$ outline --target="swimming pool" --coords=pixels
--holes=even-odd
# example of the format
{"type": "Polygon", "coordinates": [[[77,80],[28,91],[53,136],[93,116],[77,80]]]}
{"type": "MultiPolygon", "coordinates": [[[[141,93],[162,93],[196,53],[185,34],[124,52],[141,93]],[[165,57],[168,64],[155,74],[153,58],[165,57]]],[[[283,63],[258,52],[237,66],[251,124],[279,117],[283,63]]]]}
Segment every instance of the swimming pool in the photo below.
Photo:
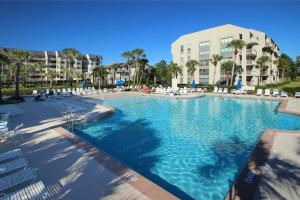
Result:
{"type": "Polygon", "coordinates": [[[164,188],[182,199],[223,199],[228,191],[230,186],[244,166],[263,130],[267,128],[296,130],[300,128],[300,117],[276,112],[279,101],[256,100],[218,97],[213,96],[190,99],[174,99],[137,96],[106,98],[104,104],[113,106],[117,109],[114,115],[106,119],[83,126],[79,135],[88,140],[106,152],[164,188]]]}

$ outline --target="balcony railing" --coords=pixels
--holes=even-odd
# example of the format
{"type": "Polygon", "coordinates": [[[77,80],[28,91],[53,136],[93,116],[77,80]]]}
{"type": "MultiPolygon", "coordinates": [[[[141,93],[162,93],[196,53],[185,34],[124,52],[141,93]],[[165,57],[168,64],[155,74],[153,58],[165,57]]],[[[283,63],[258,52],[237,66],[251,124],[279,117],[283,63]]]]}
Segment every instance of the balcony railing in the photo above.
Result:
{"type": "Polygon", "coordinates": [[[253,74],[254,73],[250,70],[247,70],[246,73],[247,76],[252,76],[253,74]]]}
{"type": "Polygon", "coordinates": [[[254,60],[246,60],[246,64],[249,65],[256,65],[256,61],[254,60]]]}
{"type": "Polygon", "coordinates": [[[262,76],[269,76],[269,72],[267,71],[263,71],[262,74],[262,76]]]}
{"type": "Polygon", "coordinates": [[[247,55],[257,55],[257,52],[253,49],[247,49],[246,51],[247,55]]]}

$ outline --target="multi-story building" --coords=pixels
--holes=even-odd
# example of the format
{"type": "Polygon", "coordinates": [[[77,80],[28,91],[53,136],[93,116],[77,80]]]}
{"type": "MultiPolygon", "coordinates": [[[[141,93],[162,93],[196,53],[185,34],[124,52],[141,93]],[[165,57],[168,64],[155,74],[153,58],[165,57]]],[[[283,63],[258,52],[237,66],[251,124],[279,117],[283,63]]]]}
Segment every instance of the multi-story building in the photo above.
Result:
{"type": "MultiPolygon", "coordinates": [[[[44,64],[44,68],[42,73],[37,69],[30,74],[30,78],[32,82],[39,81],[47,81],[47,77],[46,75],[48,70],[55,70],[58,74],[54,81],[63,81],[67,79],[66,72],[68,68],[67,63],[67,59],[62,51],[38,51],[28,50],[31,54],[31,58],[25,64],[34,66],[34,64],[42,63],[44,64]]],[[[81,54],[73,61],[73,68],[77,71],[82,72],[82,78],[86,80],[92,80],[92,72],[95,67],[102,64],[102,56],[95,55],[91,54],[81,54]]],[[[4,51],[8,52],[12,50],[12,48],[0,48],[0,50],[4,50],[4,51]]],[[[76,80],[76,78],[73,79],[76,80]]]]}
{"type": "Polygon", "coordinates": [[[236,59],[236,64],[242,67],[242,72],[238,73],[236,80],[241,79],[244,86],[256,86],[258,83],[260,72],[257,64],[257,60],[260,56],[265,55],[269,57],[271,61],[267,63],[269,69],[263,71],[261,84],[275,83],[279,81],[277,66],[275,60],[277,60],[280,55],[278,45],[265,33],[251,29],[248,29],[228,24],[226,25],[220,26],[181,36],[176,41],[172,43],[171,49],[173,58],[173,62],[178,64],[182,70],[182,74],[178,76],[177,82],[184,84],[191,83],[192,78],[187,69],[186,62],[190,60],[197,60],[199,64],[195,73],[194,74],[195,82],[198,84],[213,84],[214,74],[214,67],[210,60],[215,53],[223,56],[223,60],[217,64],[215,75],[215,82],[222,82],[227,79],[224,70],[222,70],[221,63],[234,59],[233,58],[234,49],[227,46],[232,40],[239,39],[243,40],[246,44],[239,52],[236,59]]]}

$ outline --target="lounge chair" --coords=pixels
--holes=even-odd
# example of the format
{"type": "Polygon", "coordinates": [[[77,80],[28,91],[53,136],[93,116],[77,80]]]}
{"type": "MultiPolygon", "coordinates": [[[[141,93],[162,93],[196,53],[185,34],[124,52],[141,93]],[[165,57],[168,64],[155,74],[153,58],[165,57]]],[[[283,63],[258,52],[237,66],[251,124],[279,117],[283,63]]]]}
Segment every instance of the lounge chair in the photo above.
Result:
{"type": "Polygon", "coordinates": [[[38,93],[38,91],[37,90],[33,90],[32,95],[32,96],[36,96],[38,93]]]}
{"type": "Polygon", "coordinates": [[[288,97],[288,93],[284,91],[281,92],[281,97],[288,97]]]}
{"type": "Polygon", "coordinates": [[[265,89],[264,94],[264,96],[270,96],[270,89],[265,89]]]}
{"type": "Polygon", "coordinates": [[[44,185],[42,181],[39,181],[28,186],[15,192],[8,194],[3,193],[2,195],[4,196],[0,197],[0,200],[33,200],[42,199],[46,199],[49,194],[47,189],[44,185]]]}
{"type": "Polygon", "coordinates": [[[32,168],[28,168],[23,170],[18,171],[15,173],[5,176],[1,178],[0,179],[0,191],[3,191],[9,189],[26,182],[34,180],[36,177],[36,175],[32,168]]]}
{"type": "Polygon", "coordinates": [[[223,88],[218,88],[218,93],[223,93],[223,88]]]}
{"type": "Polygon", "coordinates": [[[296,92],[295,94],[295,98],[300,98],[300,92],[296,92]]]}
{"type": "Polygon", "coordinates": [[[0,121],[0,129],[4,129],[7,128],[8,122],[6,121],[0,121]]]}
{"type": "Polygon", "coordinates": [[[257,96],[261,96],[262,94],[262,89],[257,89],[257,93],[256,94],[257,96]]]}
{"type": "Polygon", "coordinates": [[[19,169],[24,168],[28,166],[28,162],[27,161],[25,158],[18,158],[18,159],[10,161],[0,165],[0,175],[2,175],[19,169]]]}
{"type": "Polygon", "coordinates": [[[5,152],[0,153],[0,162],[1,162],[15,158],[22,156],[23,154],[21,150],[22,149],[15,149],[5,152]]]}
{"type": "Polygon", "coordinates": [[[227,94],[228,92],[228,88],[224,88],[223,90],[223,94],[227,94]]]}
{"type": "Polygon", "coordinates": [[[213,93],[217,93],[218,91],[218,87],[215,86],[214,89],[213,93]]]}
{"type": "Polygon", "coordinates": [[[273,89],[272,94],[272,96],[276,97],[280,94],[279,93],[278,89],[273,89]]]}

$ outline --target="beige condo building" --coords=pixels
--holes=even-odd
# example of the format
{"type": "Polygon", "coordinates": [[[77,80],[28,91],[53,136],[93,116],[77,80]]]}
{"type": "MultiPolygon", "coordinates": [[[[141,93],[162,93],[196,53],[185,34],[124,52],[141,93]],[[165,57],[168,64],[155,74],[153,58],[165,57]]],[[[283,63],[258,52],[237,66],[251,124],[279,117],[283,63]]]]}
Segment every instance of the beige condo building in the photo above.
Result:
{"type": "Polygon", "coordinates": [[[263,71],[261,84],[266,84],[279,82],[279,71],[277,70],[277,66],[274,60],[277,60],[280,55],[278,46],[269,35],[263,32],[227,24],[227,25],[220,26],[184,35],[180,37],[174,42],[172,43],[171,48],[173,58],[173,62],[178,64],[181,68],[182,74],[177,77],[177,83],[182,84],[191,83],[192,78],[187,69],[186,62],[190,60],[196,60],[200,63],[196,68],[196,72],[194,73],[194,77],[196,84],[213,84],[214,67],[210,61],[210,60],[215,53],[223,56],[223,60],[217,64],[215,75],[215,82],[222,82],[226,80],[225,72],[221,67],[221,63],[228,61],[233,59],[233,49],[228,47],[228,44],[234,39],[242,39],[246,44],[241,51],[240,49],[236,59],[236,64],[242,67],[242,72],[237,74],[236,75],[236,83],[238,79],[242,80],[242,85],[250,87],[256,86],[258,83],[260,71],[257,65],[257,60],[260,56],[264,55],[268,56],[271,60],[268,64],[268,70],[263,71]]]}

